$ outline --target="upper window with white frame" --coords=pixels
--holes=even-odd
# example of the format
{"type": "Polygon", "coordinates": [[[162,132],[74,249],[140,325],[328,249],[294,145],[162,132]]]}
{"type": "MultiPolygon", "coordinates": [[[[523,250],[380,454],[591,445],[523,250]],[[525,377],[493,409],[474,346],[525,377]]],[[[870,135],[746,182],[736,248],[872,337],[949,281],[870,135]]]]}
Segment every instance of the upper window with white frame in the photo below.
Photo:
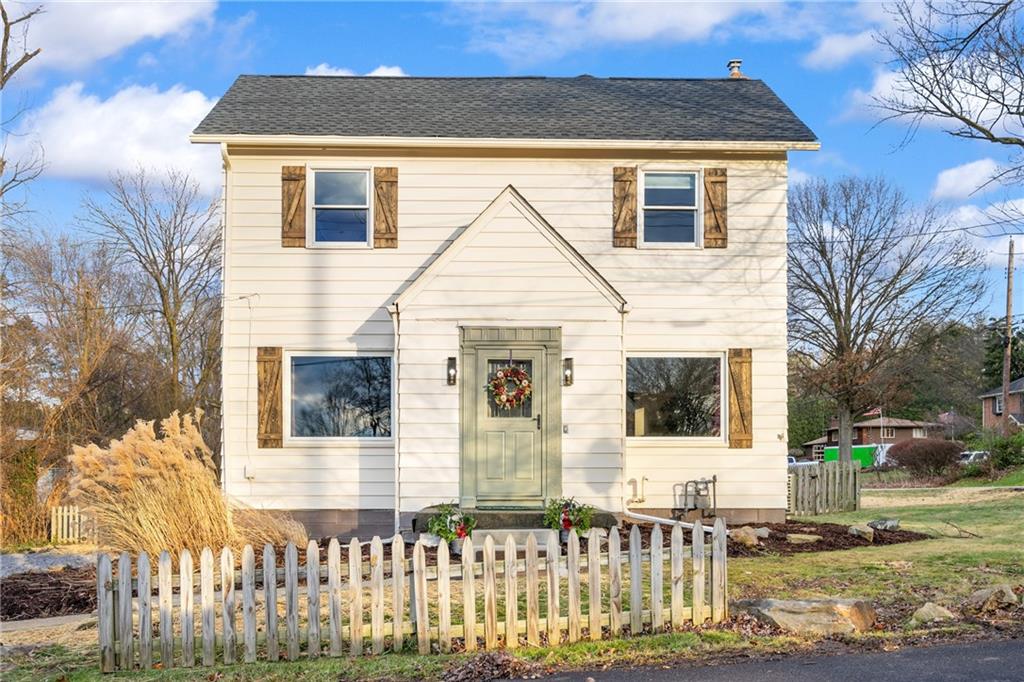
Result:
{"type": "Polygon", "coordinates": [[[370,236],[369,170],[313,169],[311,173],[313,180],[311,215],[311,245],[344,246],[368,246],[372,244],[370,236]]]}
{"type": "Polygon", "coordinates": [[[289,356],[289,406],[290,437],[295,438],[386,438],[391,436],[392,407],[392,356],[297,354],[289,356]]]}
{"type": "Polygon", "coordinates": [[[643,185],[641,213],[641,243],[651,246],[698,246],[700,234],[699,187],[700,174],[695,171],[644,171],[643,176],[643,185]]]}

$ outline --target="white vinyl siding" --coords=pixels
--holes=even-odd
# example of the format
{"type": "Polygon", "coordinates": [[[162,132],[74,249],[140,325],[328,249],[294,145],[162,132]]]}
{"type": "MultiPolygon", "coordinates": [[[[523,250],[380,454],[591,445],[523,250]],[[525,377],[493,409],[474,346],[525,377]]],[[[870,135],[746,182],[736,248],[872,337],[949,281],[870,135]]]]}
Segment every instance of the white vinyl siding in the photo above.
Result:
{"type": "Polygon", "coordinates": [[[719,507],[784,509],[786,502],[786,163],[781,153],[775,160],[724,157],[695,160],[686,167],[728,167],[729,179],[729,248],[667,251],[613,248],[611,238],[612,168],[651,162],[643,158],[573,159],[379,157],[279,156],[232,152],[228,180],[224,361],[225,487],[245,503],[275,508],[388,509],[394,506],[394,441],[349,443],[327,448],[287,443],[283,449],[256,449],[255,347],[272,345],[298,351],[393,353],[393,325],[385,307],[510,183],[629,301],[623,349],[621,316],[548,245],[523,239],[516,219],[485,233],[416,300],[416,320],[403,320],[401,362],[395,376],[401,383],[402,508],[408,510],[457,497],[458,491],[458,388],[445,385],[445,358],[459,353],[456,323],[563,327],[563,356],[575,358],[575,383],[563,389],[563,492],[619,512],[625,481],[648,476],[645,507],[675,507],[677,483],[718,474],[719,507]],[[731,451],[725,442],[630,439],[624,453],[623,352],[718,354],[729,348],[753,348],[753,448],[731,451]],[[281,248],[280,168],[310,163],[312,167],[369,167],[382,164],[399,168],[399,249],[365,251],[281,248]],[[473,295],[459,296],[471,281],[473,295]]]}

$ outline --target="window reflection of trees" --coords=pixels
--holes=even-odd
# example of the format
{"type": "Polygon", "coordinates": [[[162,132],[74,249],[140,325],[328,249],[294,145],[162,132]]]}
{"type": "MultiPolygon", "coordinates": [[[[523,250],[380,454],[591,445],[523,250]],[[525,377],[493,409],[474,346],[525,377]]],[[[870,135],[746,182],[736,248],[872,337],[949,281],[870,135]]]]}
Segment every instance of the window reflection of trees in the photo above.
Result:
{"type": "Polygon", "coordinates": [[[718,436],[721,432],[721,364],[718,358],[633,358],[627,359],[627,436],[718,436]]]}
{"type": "Polygon", "coordinates": [[[386,437],[391,436],[391,357],[361,357],[339,358],[307,357],[293,359],[293,387],[292,434],[298,437],[386,437]]]}

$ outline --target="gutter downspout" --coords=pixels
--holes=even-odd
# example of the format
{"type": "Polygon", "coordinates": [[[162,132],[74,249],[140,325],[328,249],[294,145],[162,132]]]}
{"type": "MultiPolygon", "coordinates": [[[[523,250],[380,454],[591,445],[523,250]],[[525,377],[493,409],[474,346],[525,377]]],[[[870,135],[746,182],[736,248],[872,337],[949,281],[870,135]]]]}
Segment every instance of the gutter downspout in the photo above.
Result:
{"type": "Polygon", "coordinates": [[[397,302],[387,307],[393,324],[394,352],[394,413],[393,417],[394,465],[394,531],[397,536],[400,531],[400,478],[401,474],[400,457],[400,436],[401,428],[400,395],[400,369],[401,365],[400,356],[400,317],[397,302]]]}
{"type": "MultiPolygon", "coordinates": [[[[226,383],[223,379],[224,368],[226,364],[224,342],[228,337],[226,306],[227,297],[226,284],[227,258],[228,245],[227,232],[229,189],[231,164],[227,143],[220,143],[220,149],[222,160],[221,251],[220,273],[222,290],[221,297],[221,370],[220,393],[221,408],[220,413],[220,449],[219,458],[220,470],[219,474],[221,491],[226,491],[226,469],[225,459],[226,447],[225,426],[226,404],[226,383]]],[[[250,460],[250,439],[248,435],[248,423],[246,423],[245,447],[246,451],[246,465],[250,460]]],[[[247,381],[253,372],[247,371],[247,381]]],[[[248,400],[249,393],[247,385],[246,400],[248,400]]],[[[252,485],[250,480],[249,486],[251,495],[252,485]]],[[[247,348],[247,356],[252,350],[247,348]]],[[[245,473],[249,474],[247,465],[245,473]]]]}

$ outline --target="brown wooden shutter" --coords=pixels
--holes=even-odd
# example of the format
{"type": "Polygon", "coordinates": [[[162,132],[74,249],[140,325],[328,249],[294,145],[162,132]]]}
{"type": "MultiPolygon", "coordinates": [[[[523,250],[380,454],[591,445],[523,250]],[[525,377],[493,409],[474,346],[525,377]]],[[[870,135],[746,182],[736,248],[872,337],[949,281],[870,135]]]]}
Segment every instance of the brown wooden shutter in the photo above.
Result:
{"type": "Polygon", "coordinates": [[[708,248],[727,248],[727,170],[723,168],[710,168],[704,170],[704,218],[703,247],[708,248]]]}
{"type": "Polygon", "coordinates": [[[729,349],[728,354],[729,420],[729,448],[751,448],[753,439],[752,422],[752,349],[729,349]]]}
{"type": "Polygon", "coordinates": [[[615,167],[613,177],[613,247],[636,248],[637,244],[637,166],[615,167]]]}
{"type": "Polygon", "coordinates": [[[376,167],[374,171],[374,226],[373,243],[375,248],[398,248],[398,167],[376,167]]]}
{"type": "Polygon", "coordinates": [[[283,398],[282,375],[282,347],[258,347],[257,352],[258,441],[258,448],[281,448],[283,444],[283,428],[282,405],[283,398]]]}
{"type": "Polygon", "coordinates": [[[306,212],[306,170],[304,166],[283,166],[281,175],[282,187],[282,230],[281,234],[283,247],[304,247],[306,242],[305,224],[306,212]]]}

